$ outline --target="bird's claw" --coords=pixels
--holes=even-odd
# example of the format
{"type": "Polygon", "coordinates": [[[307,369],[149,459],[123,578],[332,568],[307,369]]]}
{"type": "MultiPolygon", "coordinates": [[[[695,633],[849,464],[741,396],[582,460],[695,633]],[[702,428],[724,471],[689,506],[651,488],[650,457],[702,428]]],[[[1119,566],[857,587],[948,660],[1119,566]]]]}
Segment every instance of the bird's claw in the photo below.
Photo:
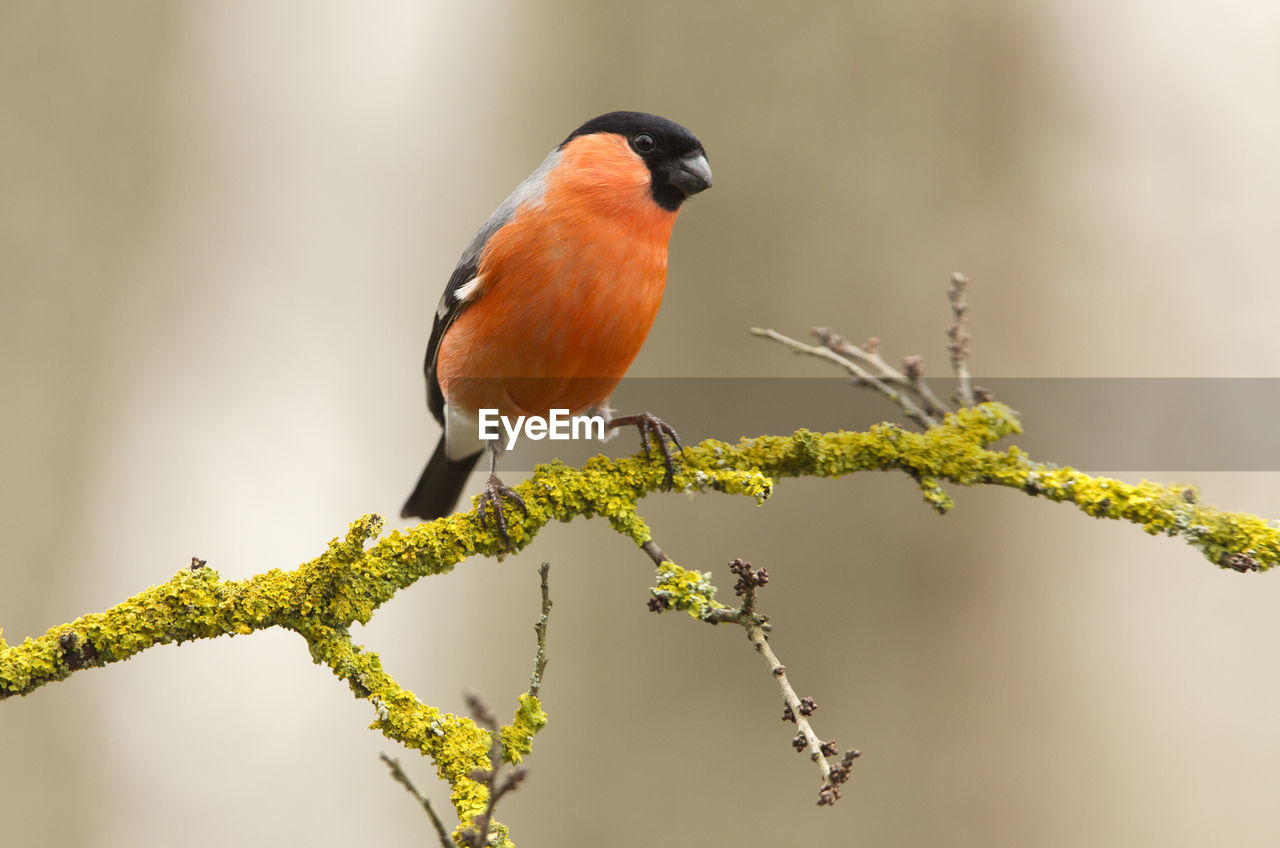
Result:
{"type": "Polygon", "coordinates": [[[510,499],[527,518],[528,510],[521,496],[512,488],[504,484],[496,475],[491,473],[483,492],[479,495],[477,509],[477,520],[482,528],[488,524],[487,514],[491,514],[494,526],[505,547],[509,551],[513,549],[507,530],[507,526],[502,501],[504,497],[510,499]]]}
{"type": "Polygon", "coordinates": [[[675,464],[670,446],[672,442],[683,454],[683,447],[675,430],[668,424],[648,412],[611,419],[608,424],[609,429],[625,426],[635,425],[640,433],[642,447],[647,461],[651,459],[651,450],[650,441],[656,444],[662,455],[665,471],[663,486],[667,489],[673,488],[674,482],[675,464]]]}

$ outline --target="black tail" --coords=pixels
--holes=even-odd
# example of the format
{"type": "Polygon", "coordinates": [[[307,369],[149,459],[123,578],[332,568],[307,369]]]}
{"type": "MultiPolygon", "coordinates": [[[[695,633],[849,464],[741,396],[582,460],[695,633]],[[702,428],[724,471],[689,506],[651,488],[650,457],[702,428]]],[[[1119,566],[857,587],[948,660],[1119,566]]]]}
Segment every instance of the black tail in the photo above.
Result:
{"type": "Polygon", "coordinates": [[[446,455],[444,438],[441,437],[414,490],[407,500],[401,512],[402,519],[416,517],[426,520],[432,520],[452,513],[465,487],[466,481],[481,454],[477,453],[460,460],[449,460],[446,455]]]}

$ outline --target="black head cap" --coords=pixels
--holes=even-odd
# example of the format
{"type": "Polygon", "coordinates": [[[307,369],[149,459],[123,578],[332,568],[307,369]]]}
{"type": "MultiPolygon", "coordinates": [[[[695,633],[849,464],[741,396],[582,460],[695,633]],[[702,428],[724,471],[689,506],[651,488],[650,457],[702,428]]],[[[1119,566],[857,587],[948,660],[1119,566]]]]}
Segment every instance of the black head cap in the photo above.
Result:
{"type": "Polygon", "coordinates": [[[672,121],[649,113],[626,111],[608,113],[589,120],[567,137],[561,147],[578,137],[598,133],[613,133],[626,138],[631,148],[646,162],[651,174],[652,192],[655,202],[668,211],[675,211],[687,197],[711,187],[711,173],[702,144],[688,129],[672,121]]]}

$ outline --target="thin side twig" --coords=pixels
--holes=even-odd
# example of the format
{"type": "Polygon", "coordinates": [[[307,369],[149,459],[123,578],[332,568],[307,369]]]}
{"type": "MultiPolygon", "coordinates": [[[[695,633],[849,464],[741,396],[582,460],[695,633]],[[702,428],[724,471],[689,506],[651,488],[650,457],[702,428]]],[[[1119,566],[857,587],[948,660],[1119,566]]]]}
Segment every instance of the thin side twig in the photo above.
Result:
{"type": "Polygon", "coordinates": [[[542,600],[541,614],[534,627],[537,638],[537,650],[535,658],[535,668],[530,680],[529,693],[535,697],[539,696],[542,681],[548,661],[546,650],[547,629],[552,602],[549,593],[549,562],[543,562],[539,568],[541,596],[542,600]]]}
{"type": "Polygon", "coordinates": [[[896,403],[908,418],[927,429],[940,423],[949,412],[993,399],[988,391],[972,385],[968,366],[969,340],[967,317],[969,306],[964,297],[969,281],[963,274],[957,273],[951,276],[948,293],[953,322],[946,329],[951,364],[957,378],[958,388],[950,404],[941,400],[926,381],[923,356],[903,356],[901,370],[889,364],[880,353],[880,340],[874,337],[859,345],[852,343],[829,327],[813,327],[810,332],[819,342],[818,346],[809,345],[769,329],[751,328],[753,334],[784,344],[797,352],[824,359],[840,366],[852,376],[855,384],[872,388],[896,403]]]}
{"type": "Polygon", "coordinates": [[[861,345],[854,344],[830,328],[818,326],[811,328],[810,333],[825,347],[840,355],[859,362],[874,369],[878,377],[906,387],[910,385],[904,374],[891,366],[880,354],[880,340],[874,336],[861,345]]]}
{"type": "Polygon", "coordinates": [[[854,344],[829,327],[813,327],[810,332],[825,347],[840,355],[863,361],[879,370],[881,378],[913,391],[932,421],[940,421],[949,409],[935,394],[924,379],[923,357],[918,356],[903,357],[903,370],[899,371],[888,364],[879,353],[879,339],[872,338],[862,345],[854,344]]]}
{"type": "Polygon", "coordinates": [[[923,357],[916,355],[904,357],[902,361],[904,370],[911,382],[913,388],[922,399],[932,415],[942,418],[951,408],[935,395],[924,377],[925,370],[923,357]]]}
{"type": "Polygon", "coordinates": [[[898,389],[880,377],[873,374],[860,364],[825,347],[809,345],[772,330],[758,327],[751,329],[751,334],[773,340],[791,348],[797,352],[834,362],[844,368],[859,383],[871,386],[898,405],[906,416],[923,427],[928,428],[938,423],[930,416],[905,392],[898,389]]]}
{"type": "Polygon", "coordinates": [[[798,736],[803,738],[805,747],[810,751],[810,757],[818,764],[824,784],[830,783],[831,768],[826,758],[824,747],[826,744],[817,735],[802,708],[801,701],[788,679],[786,667],[773,651],[763,630],[757,624],[746,628],[749,641],[768,666],[781,691],[785,703],[797,726],[798,736]]]}
{"type": "Polygon", "coordinates": [[[975,405],[975,398],[967,362],[970,352],[968,345],[970,339],[967,329],[967,314],[969,306],[963,297],[969,281],[966,276],[960,273],[954,273],[951,278],[948,296],[951,306],[954,320],[947,330],[952,368],[958,380],[957,395],[961,406],[968,407],[975,405]]]}
{"type": "Polygon", "coordinates": [[[462,844],[474,848],[483,848],[489,844],[490,829],[497,804],[505,794],[517,788],[527,775],[526,769],[516,766],[504,779],[499,780],[502,764],[502,752],[497,718],[479,696],[468,693],[465,698],[475,722],[491,733],[492,743],[489,754],[490,769],[474,769],[469,777],[487,788],[488,798],[485,810],[474,819],[471,826],[461,831],[459,835],[462,844]]]}
{"type": "MultiPolygon", "coordinates": [[[[796,722],[798,730],[792,745],[799,751],[809,750],[812,760],[818,764],[823,783],[818,803],[827,806],[839,797],[839,785],[848,779],[849,763],[861,753],[851,749],[835,768],[826,759],[839,753],[835,740],[823,741],[817,734],[808,718],[817,708],[812,698],[799,698],[788,678],[786,667],[779,659],[769,643],[767,633],[771,626],[767,618],[756,611],[756,590],[769,581],[766,569],[752,569],[750,564],[738,558],[730,564],[730,570],[739,577],[734,591],[744,599],[737,609],[720,608],[707,611],[701,618],[709,623],[733,623],[743,627],[755,651],[764,659],[780,689],[784,702],[783,720],[796,722]]],[[[657,567],[668,562],[674,564],[653,541],[649,540],[641,546],[657,567]]]]}
{"type": "Polygon", "coordinates": [[[454,844],[446,831],[444,826],[428,799],[420,793],[402,768],[398,760],[390,757],[384,753],[380,753],[380,759],[390,768],[391,776],[411,794],[427,813],[439,838],[442,848],[455,848],[454,844]]]}
{"type": "Polygon", "coordinates": [[[641,545],[641,549],[649,556],[656,566],[660,566],[663,562],[667,562],[671,561],[652,539],[650,539],[641,545]]]}

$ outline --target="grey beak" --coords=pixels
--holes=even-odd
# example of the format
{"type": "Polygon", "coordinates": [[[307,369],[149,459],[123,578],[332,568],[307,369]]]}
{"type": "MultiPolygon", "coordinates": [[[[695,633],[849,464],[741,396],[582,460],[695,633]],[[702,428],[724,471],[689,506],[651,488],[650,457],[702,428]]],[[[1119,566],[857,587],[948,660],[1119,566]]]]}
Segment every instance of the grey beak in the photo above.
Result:
{"type": "Polygon", "coordinates": [[[692,153],[677,161],[671,171],[668,182],[680,191],[687,197],[707,189],[712,186],[712,174],[708,161],[703,153],[692,153]]]}

